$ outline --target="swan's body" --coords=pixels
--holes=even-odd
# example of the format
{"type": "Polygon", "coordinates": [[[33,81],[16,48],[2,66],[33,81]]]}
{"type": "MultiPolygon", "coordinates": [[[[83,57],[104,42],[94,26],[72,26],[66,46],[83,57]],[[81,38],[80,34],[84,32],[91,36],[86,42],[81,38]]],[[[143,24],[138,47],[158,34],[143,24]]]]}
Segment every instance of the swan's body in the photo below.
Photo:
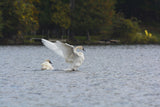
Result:
{"type": "Polygon", "coordinates": [[[51,61],[49,60],[47,60],[41,64],[42,68],[40,69],[45,70],[53,70],[54,69],[52,65],[51,66],[51,61]]]}
{"type": "Polygon", "coordinates": [[[81,52],[77,52],[77,49],[83,50],[85,49],[81,46],[79,46],[75,47],[66,43],[63,43],[59,41],[54,42],[54,43],[44,39],[42,39],[42,43],[48,48],[52,50],[59,55],[64,58],[66,62],[71,64],[71,68],[68,70],[75,70],[83,63],[84,59],[84,54],[81,52]]]}

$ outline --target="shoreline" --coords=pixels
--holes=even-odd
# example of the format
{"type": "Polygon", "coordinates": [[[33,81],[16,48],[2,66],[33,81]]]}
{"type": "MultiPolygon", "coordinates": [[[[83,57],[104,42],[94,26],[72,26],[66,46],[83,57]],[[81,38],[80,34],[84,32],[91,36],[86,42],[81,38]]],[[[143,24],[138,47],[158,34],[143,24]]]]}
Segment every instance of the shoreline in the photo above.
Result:
{"type": "MultiPolygon", "coordinates": [[[[78,41],[80,42],[74,41],[74,42],[63,40],[59,40],[73,45],[160,45],[160,43],[155,42],[157,43],[123,43],[119,40],[114,40],[100,41],[78,41]]],[[[7,42],[6,43],[0,42],[0,46],[11,45],[42,45],[40,38],[39,40],[31,40],[33,41],[29,40],[24,42],[19,42],[21,41],[17,42],[11,41],[10,43],[10,40],[7,42]]],[[[50,39],[48,40],[53,42],[59,39],[50,39]]]]}

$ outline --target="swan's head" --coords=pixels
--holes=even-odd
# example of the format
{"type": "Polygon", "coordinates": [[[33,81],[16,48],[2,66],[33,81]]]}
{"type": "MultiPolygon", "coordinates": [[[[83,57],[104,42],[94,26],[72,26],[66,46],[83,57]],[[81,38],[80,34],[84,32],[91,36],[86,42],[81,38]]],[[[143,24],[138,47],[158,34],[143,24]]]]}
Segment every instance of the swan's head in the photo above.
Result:
{"type": "Polygon", "coordinates": [[[77,46],[77,50],[78,49],[85,51],[84,47],[82,46],[77,46]]]}
{"type": "Polygon", "coordinates": [[[51,65],[53,63],[49,60],[46,60],[47,63],[48,61],[51,65]]]}
{"type": "Polygon", "coordinates": [[[42,68],[40,69],[45,70],[53,70],[54,69],[52,65],[50,64],[52,64],[50,60],[44,60],[46,61],[41,64],[42,68]]]}

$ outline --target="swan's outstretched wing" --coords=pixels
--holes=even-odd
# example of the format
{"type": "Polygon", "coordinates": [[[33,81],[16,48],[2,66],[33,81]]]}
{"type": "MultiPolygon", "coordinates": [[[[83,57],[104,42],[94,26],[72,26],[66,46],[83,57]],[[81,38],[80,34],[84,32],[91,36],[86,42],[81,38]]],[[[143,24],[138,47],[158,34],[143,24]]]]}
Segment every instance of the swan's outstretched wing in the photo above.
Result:
{"type": "Polygon", "coordinates": [[[64,56],[62,49],[61,50],[58,46],[57,48],[57,42],[54,43],[49,41],[45,39],[41,39],[43,44],[48,48],[55,52],[57,54],[61,56],[61,57],[65,57],[64,56]]]}
{"type": "Polygon", "coordinates": [[[70,45],[66,43],[63,43],[59,41],[56,41],[56,46],[60,48],[62,50],[64,57],[67,62],[71,62],[71,63],[76,59],[74,59],[77,55],[74,51],[74,46],[70,45]]]}

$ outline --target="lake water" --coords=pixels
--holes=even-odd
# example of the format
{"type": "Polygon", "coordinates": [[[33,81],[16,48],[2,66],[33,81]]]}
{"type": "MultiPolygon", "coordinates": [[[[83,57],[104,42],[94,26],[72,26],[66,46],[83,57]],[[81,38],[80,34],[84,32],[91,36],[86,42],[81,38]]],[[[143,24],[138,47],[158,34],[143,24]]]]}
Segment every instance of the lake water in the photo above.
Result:
{"type": "Polygon", "coordinates": [[[118,46],[85,46],[85,62],[80,66],[79,71],[73,72],[69,72],[62,70],[68,68],[68,66],[63,59],[48,49],[43,46],[0,46],[0,107],[57,107],[61,106],[66,107],[121,107],[160,107],[160,45],[135,45],[131,46],[123,45],[118,46]],[[53,65],[56,70],[46,71],[41,71],[41,63],[45,61],[46,59],[50,59],[52,61],[53,65]]]}

